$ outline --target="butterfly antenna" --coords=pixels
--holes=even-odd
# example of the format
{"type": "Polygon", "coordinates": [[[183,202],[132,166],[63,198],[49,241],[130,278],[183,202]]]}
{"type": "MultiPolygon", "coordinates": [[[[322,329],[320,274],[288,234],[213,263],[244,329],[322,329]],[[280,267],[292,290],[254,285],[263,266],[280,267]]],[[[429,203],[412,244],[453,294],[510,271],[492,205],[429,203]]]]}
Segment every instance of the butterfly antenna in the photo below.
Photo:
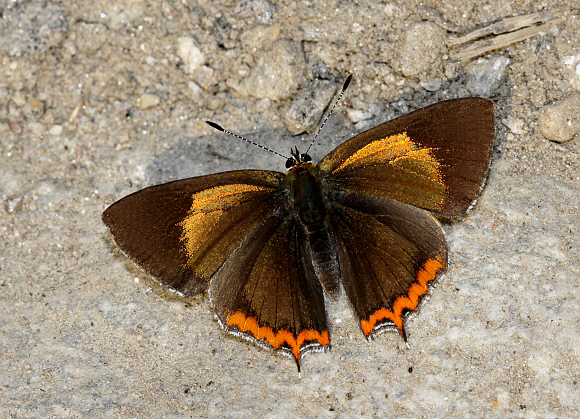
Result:
{"type": "Polygon", "coordinates": [[[270,152],[282,157],[286,159],[289,159],[289,157],[268,148],[264,146],[253,141],[247,139],[241,136],[230,131],[225,129],[218,124],[214,122],[209,121],[205,121],[208,125],[217,130],[233,136],[263,149],[270,152]]]}
{"type": "Polygon", "coordinates": [[[342,89],[338,97],[330,111],[325,118],[323,122],[319,128],[318,131],[311,142],[306,151],[305,154],[308,154],[308,152],[318,137],[322,129],[326,123],[329,117],[340,100],[348,87],[352,79],[352,74],[350,74],[346,79],[342,87],[342,89]]]}

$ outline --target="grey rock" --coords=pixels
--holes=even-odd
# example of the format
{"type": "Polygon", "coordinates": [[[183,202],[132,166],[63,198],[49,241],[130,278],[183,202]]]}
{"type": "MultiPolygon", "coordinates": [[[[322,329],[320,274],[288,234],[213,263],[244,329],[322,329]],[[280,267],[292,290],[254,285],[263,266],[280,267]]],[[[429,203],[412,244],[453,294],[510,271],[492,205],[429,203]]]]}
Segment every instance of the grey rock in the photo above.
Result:
{"type": "Polygon", "coordinates": [[[275,41],[270,49],[258,53],[256,65],[251,71],[250,75],[245,81],[246,87],[249,94],[258,98],[267,98],[273,100],[281,100],[290,98],[296,93],[300,85],[305,84],[304,69],[306,65],[301,43],[283,39],[275,41]]]}
{"type": "Polygon", "coordinates": [[[67,16],[59,4],[50,2],[25,2],[15,3],[10,7],[2,8],[2,17],[0,21],[0,53],[18,57],[36,51],[44,51],[48,47],[57,44],[66,37],[69,27],[67,16]]]}
{"type": "Polygon", "coordinates": [[[490,97],[497,88],[502,84],[505,79],[510,61],[506,56],[491,58],[492,59],[481,58],[471,63],[466,67],[467,79],[467,88],[474,96],[490,97]]]}
{"type": "Polygon", "coordinates": [[[315,131],[324,111],[329,104],[336,90],[336,84],[326,80],[314,80],[305,88],[301,90],[297,96],[293,99],[284,116],[284,124],[292,134],[298,134],[315,131]]]}

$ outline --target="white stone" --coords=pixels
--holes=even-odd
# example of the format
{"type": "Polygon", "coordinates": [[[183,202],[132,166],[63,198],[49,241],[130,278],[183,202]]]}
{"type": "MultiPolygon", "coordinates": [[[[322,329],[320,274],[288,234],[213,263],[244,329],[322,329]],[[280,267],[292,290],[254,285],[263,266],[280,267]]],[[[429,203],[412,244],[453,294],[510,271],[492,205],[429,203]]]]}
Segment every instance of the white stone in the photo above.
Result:
{"type": "Polygon", "coordinates": [[[191,74],[199,67],[205,63],[205,56],[201,51],[195,44],[193,38],[189,37],[178,37],[178,56],[183,60],[185,72],[191,74]]]}

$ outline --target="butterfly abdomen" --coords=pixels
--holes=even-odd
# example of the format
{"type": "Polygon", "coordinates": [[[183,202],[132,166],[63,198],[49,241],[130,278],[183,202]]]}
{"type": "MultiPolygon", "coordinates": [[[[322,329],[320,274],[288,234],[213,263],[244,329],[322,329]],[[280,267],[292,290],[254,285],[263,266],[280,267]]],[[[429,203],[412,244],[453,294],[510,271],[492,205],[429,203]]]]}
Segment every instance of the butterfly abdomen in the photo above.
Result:
{"type": "Polygon", "coordinates": [[[310,231],[305,231],[305,241],[308,256],[311,262],[314,274],[322,286],[325,292],[330,298],[335,299],[339,296],[340,288],[339,280],[340,278],[340,269],[336,247],[326,222],[320,228],[310,231]]]}

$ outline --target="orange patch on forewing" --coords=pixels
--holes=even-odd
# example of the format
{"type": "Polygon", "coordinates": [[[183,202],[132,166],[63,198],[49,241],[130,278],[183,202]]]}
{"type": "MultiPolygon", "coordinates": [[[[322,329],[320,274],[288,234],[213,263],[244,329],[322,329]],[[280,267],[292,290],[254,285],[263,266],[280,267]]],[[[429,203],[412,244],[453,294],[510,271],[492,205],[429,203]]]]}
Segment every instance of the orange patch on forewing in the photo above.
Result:
{"type": "Polygon", "coordinates": [[[420,297],[426,293],[428,289],[428,283],[435,279],[438,271],[445,268],[440,254],[434,259],[429,259],[418,272],[416,280],[410,287],[406,296],[401,296],[396,299],[391,310],[384,307],[376,311],[370,316],[368,320],[361,319],[361,326],[363,333],[367,336],[371,335],[377,323],[384,320],[391,321],[401,332],[403,329],[403,318],[404,310],[416,310],[420,297]]]}
{"type": "Polygon", "coordinates": [[[442,178],[440,170],[440,163],[436,160],[432,154],[432,149],[428,148],[422,148],[420,149],[413,149],[400,156],[398,156],[389,162],[389,164],[398,166],[405,170],[409,170],[419,174],[438,183],[442,183],[442,178]]]}
{"type": "MultiPolygon", "coordinates": [[[[410,204],[433,210],[440,209],[445,199],[447,188],[444,182],[439,161],[435,157],[433,148],[422,147],[416,143],[404,132],[372,141],[349,156],[336,168],[332,171],[333,175],[342,170],[353,170],[362,169],[372,166],[378,169],[382,166],[387,169],[391,176],[403,183],[407,183],[411,186],[416,185],[424,192],[419,202],[405,201],[410,204]]],[[[388,176],[386,170],[383,175],[388,176]]]]}
{"type": "Polygon", "coordinates": [[[292,348],[292,352],[296,359],[300,361],[300,349],[304,342],[312,341],[316,341],[323,346],[329,345],[329,338],[328,331],[319,332],[311,329],[303,330],[295,338],[292,332],[283,329],[275,333],[269,326],[260,326],[254,317],[248,317],[243,313],[239,311],[227,316],[226,323],[229,326],[234,326],[239,327],[240,331],[250,333],[255,339],[259,340],[264,339],[275,349],[286,343],[292,348]]]}
{"type": "Polygon", "coordinates": [[[190,213],[209,212],[234,206],[247,199],[253,194],[271,190],[271,188],[262,187],[246,184],[228,184],[203,190],[193,195],[193,201],[190,213]]]}
{"type": "Polygon", "coordinates": [[[253,196],[257,193],[270,192],[272,189],[246,184],[229,184],[203,190],[194,194],[191,208],[186,216],[178,225],[182,227],[182,234],[180,240],[184,243],[187,254],[191,258],[194,254],[211,235],[211,231],[227,209],[237,205],[253,196]]]}
{"type": "Polygon", "coordinates": [[[187,216],[180,224],[183,229],[181,241],[185,242],[185,248],[188,256],[191,257],[197,251],[212,229],[217,223],[223,211],[219,210],[205,213],[194,213],[187,216]]]}
{"type": "Polygon", "coordinates": [[[392,165],[399,166],[403,169],[412,171],[438,182],[442,181],[439,169],[440,164],[432,154],[432,148],[421,148],[409,138],[405,132],[398,134],[373,141],[358,150],[343,161],[333,172],[333,174],[349,166],[365,166],[375,164],[383,164],[387,163],[392,165]]]}
{"type": "Polygon", "coordinates": [[[414,149],[414,143],[407,137],[406,133],[399,134],[373,141],[358,150],[343,161],[341,165],[332,172],[335,173],[348,166],[355,164],[370,164],[392,160],[414,149]]]}

